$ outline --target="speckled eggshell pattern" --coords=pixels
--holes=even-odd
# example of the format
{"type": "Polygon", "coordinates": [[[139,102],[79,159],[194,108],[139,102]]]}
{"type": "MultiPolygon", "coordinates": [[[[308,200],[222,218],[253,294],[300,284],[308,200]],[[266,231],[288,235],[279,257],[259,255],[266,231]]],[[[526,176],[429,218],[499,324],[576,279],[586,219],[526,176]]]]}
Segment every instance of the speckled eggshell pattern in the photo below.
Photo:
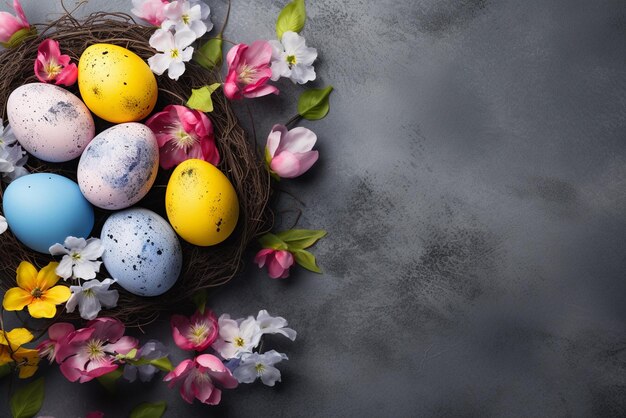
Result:
{"type": "Polygon", "coordinates": [[[66,90],[57,86],[43,83],[31,83],[20,86],[10,94],[7,104],[7,116],[14,133],[19,142],[25,150],[39,159],[50,162],[65,162],[79,157],[85,148],[94,137],[95,129],[93,117],[82,101],[77,97],[66,90]]]}
{"type": "Polygon", "coordinates": [[[132,293],[141,296],[156,296],[164,293],[173,286],[181,273],[182,265],[182,250],[176,234],[165,219],[150,210],[139,208],[133,208],[114,213],[109,217],[102,228],[101,239],[105,249],[102,259],[105,266],[111,277],[115,278],[122,287],[132,293]]]}
{"type": "Polygon", "coordinates": [[[125,208],[133,205],[141,200],[148,192],[156,179],[159,163],[159,151],[154,133],[145,125],[138,123],[125,123],[110,128],[97,135],[85,150],[80,160],[77,171],[78,183],[83,194],[91,203],[103,209],[114,210],[125,208]]]}

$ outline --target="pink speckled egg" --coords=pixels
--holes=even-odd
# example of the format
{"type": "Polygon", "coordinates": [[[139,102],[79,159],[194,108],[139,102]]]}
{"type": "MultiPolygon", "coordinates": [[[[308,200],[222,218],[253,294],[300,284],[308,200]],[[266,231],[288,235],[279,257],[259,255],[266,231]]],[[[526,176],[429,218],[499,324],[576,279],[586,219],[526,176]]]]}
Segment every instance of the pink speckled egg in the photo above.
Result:
{"type": "Polygon", "coordinates": [[[140,201],[148,192],[156,179],[159,163],[159,150],[155,135],[147,126],[139,123],[123,123],[112,127],[97,135],[86,148],[81,157],[77,171],[78,184],[82,193],[89,202],[103,209],[116,210],[131,206],[140,201]]]}
{"type": "Polygon", "coordinates": [[[58,86],[42,83],[30,83],[19,87],[12,92],[8,99],[7,106],[7,113],[9,122],[18,141],[27,152],[42,160],[50,162],[64,162],[79,157],[85,148],[94,137],[95,133],[94,121],[90,112],[80,99],[68,91],[58,86]]]}

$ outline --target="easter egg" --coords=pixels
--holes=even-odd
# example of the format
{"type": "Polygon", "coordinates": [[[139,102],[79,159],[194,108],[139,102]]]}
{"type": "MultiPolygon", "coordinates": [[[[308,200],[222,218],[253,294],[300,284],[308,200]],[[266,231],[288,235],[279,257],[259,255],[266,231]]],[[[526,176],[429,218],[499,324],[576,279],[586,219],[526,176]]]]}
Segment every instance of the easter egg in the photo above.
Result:
{"type": "Polygon", "coordinates": [[[7,102],[7,116],[16,138],[25,150],[39,159],[50,162],[64,162],[79,157],[85,148],[95,135],[95,128],[93,119],[90,112],[80,99],[66,90],[57,86],[43,83],[31,83],[20,86],[11,93],[7,102]]]}
{"type": "Polygon", "coordinates": [[[88,238],[94,225],[94,214],[92,206],[87,202],[81,193],[77,184],[69,179],[59,175],[46,173],[37,173],[21,177],[13,181],[6,189],[3,196],[3,211],[12,232],[23,244],[36,251],[47,254],[50,246],[57,243],[63,243],[68,236],[88,238]]]}
{"type": "Polygon", "coordinates": [[[78,183],[83,194],[91,203],[98,207],[110,210],[125,208],[135,204],[147,194],[156,179],[159,162],[159,150],[154,133],[145,125],[138,123],[126,123],[111,127],[96,136],[85,150],[79,162],[77,172],[78,183]]]}
{"type": "Polygon", "coordinates": [[[157,296],[167,291],[174,285],[180,274],[182,267],[182,252],[180,244],[176,235],[166,220],[150,210],[139,208],[131,208],[111,215],[104,224],[101,234],[102,243],[105,249],[102,259],[105,266],[111,277],[115,278],[122,287],[132,293],[141,296],[157,296]]]}
{"type": "Polygon", "coordinates": [[[99,117],[113,123],[120,123],[138,121],[147,117],[153,109],[157,101],[158,89],[155,77],[146,62],[136,54],[125,48],[116,45],[100,43],[89,46],[81,55],[78,66],[78,84],[81,95],[88,108],[99,117]]]}
{"type": "Polygon", "coordinates": [[[202,246],[208,246],[217,244],[225,240],[234,230],[238,220],[239,212],[239,205],[236,191],[226,176],[216,167],[205,161],[197,159],[189,159],[178,165],[171,175],[166,191],[166,209],[168,218],[175,231],[185,240],[195,245],[202,246]]]}

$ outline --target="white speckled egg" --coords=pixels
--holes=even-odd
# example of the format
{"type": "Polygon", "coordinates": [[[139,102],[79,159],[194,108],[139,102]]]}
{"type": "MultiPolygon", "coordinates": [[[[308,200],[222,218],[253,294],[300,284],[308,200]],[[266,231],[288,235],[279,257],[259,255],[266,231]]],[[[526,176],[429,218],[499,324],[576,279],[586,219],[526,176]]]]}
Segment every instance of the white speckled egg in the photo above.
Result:
{"type": "Polygon", "coordinates": [[[31,83],[20,86],[10,94],[7,104],[7,116],[14,133],[19,142],[27,152],[42,160],[50,162],[64,162],[79,157],[90,141],[94,138],[95,132],[94,122],[90,112],[80,99],[63,88],[53,85],[42,83],[31,83]]]}
{"type": "Polygon", "coordinates": [[[174,285],[180,274],[182,267],[182,250],[176,234],[167,221],[157,214],[149,210],[141,208],[133,208],[114,213],[106,221],[102,229],[101,238],[105,251],[102,257],[105,266],[111,277],[115,278],[122,287],[132,293],[141,296],[157,296],[167,291],[174,285]]]}
{"type": "Polygon", "coordinates": [[[155,136],[147,126],[139,123],[124,123],[112,127],[97,135],[85,150],[79,162],[77,173],[78,183],[82,192],[86,199],[96,206],[110,210],[115,210],[129,207],[141,200],[148,192],[156,179],[159,162],[159,151],[155,136]]]}

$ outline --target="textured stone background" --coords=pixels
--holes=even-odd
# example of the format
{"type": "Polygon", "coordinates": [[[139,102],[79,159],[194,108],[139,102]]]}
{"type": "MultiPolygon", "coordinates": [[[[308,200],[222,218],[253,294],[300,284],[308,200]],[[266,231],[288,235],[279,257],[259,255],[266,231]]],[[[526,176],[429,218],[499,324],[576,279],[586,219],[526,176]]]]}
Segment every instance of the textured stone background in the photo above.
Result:
{"type": "MultiPolygon", "coordinates": [[[[305,202],[302,227],[326,228],[331,234],[314,249],[326,274],[321,276],[298,271],[287,281],[272,281],[252,266],[244,275],[216,294],[211,302],[214,310],[242,317],[263,308],[286,317],[299,333],[296,343],[274,339],[269,344],[291,358],[283,367],[283,382],[274,389],[255,384],[225,394],[221,407],[189,406],[161,383],[125,385],[119,397],[107,396],[97,383],[71,385],[55,370],[48,371],[43,414],[70,418],[98,408],[111,417],[123,416],[139,401],[169,400],[168,417],[217,416],[353,417],[372,416],[626,416],[625,250],[626,226],[626,3],[622,0],[377,0],[308,0],[309,17],[304,34],[320,53],[317,85],[333,84],[332,111],[324,121],[302,124],[317,131],[322,159],[309,176],[280,184],[305,202]]],[[[272,38],[275,18],[286,1],[233,0],[231,22],[225,36],[238,41],[272,38]]],[[[282,81],[283,95],[251,102],[257,132],[263,140],[273,123],[286,121],[294,112],[298,88],[282,81]]],[[[43,21],[60,11],[59,1],[23,0],[32,21],[43,21]]],[[[90,0],[81,11],[130,10],[130,1],[90,0]]],[[[169,341],[168,325],[164,320],[146,331],[169,341]]],[[[211,0],[216,26],[225,13],[225,0],[211,0]]],[[[245,104],[235,105],[249,128],[245,104]]],[[[184,354],[173,348],[176,360],[184,354]]],[[[295,203],[285,198],[285,208],[295,203]]]]}

